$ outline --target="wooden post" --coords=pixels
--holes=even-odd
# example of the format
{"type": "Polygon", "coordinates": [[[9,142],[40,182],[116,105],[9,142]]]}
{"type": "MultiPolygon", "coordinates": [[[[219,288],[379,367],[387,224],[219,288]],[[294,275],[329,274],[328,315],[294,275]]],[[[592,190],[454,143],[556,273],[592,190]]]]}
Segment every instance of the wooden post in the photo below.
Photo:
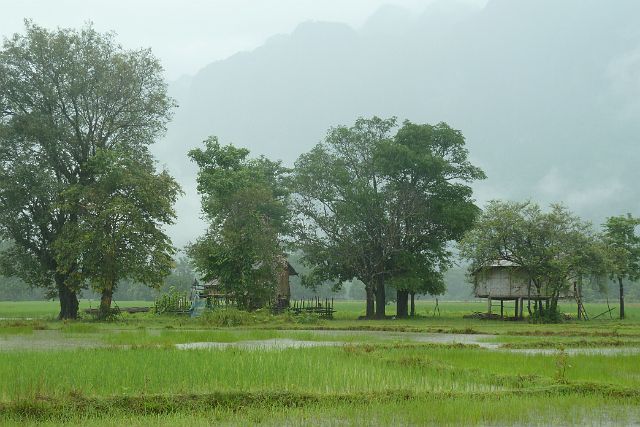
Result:
{"type": "Polygon", "coordinates": [[[523,317],[524,299],[525,298],[520,298],[520,307],[519,318],[522,319],[523,317]]]}
{"type": "Polygon", "coordinates": [[[518,318],[519,314],[519,298],[516,298],[515,301],[515,313],[514,315],[516,319],[518,318]]]}
{"type": "Polygon", "coordinates": [[[500,315],[502,319],[504,316],[504,300],[502,299],[500,299],[500,315]]]}
{"type": "Polygon", "coordinates": [[[491,297],[488,297],[488,314],[490,315],[492,312],[492,301],[491,297]]]}

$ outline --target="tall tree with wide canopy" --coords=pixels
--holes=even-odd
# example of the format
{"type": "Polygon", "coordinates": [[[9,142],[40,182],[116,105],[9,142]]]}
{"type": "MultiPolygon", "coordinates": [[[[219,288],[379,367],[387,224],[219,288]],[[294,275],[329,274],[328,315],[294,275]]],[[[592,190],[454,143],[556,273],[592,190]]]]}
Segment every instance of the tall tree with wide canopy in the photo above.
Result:
{"type": "Polygon", "coordinates": [[[636,234],[637,227],[640,226],[640,218],[636,218],[628,214],[628,215],[609,217],[603,226],[604,230],[604,240],[610,251],[611,258],[610,273],[611,277],[618,281],[619,289],[619,305],[620,303],[619,315],[620,319],[625,319],[624,288],[624,280],[634,281],[640,278],[640,235],[636,234]]]}
{"type": "Polygon", "coordinates": [[[285,182],[287,171],[279,162],[274,162],[262,157],[251,159],[247,149],[220,145],[216,137],[211,137],[205,141],[205,148],[191,150],[188,156],[199,165],[198,179],[198,191],[202,196],[202,210],[209,225],[206,234],[190,245],[187,252],[204,281],[217,280],[228,295],[232,296],[240,308],[253,309],[262,306],[274,297],[278,279],[283,267],[285,240],[288,231],[290,215],[289,198],[290,194],[285,182]]]}
{"type": "Polygon", "coordinates": [[[407,120],[394,136],[397,125],[396,118],[384,119],[374,117],[370,119],[358,119],[352,127],[339,126],[330,130],[325,141],[297,160],[295,170],[296,211],[300,220],[298,237],[306,264],[314,267],[311,277],[314,281],[335,280],[342,282],[356,278],[364,282],[367,296],[366,317],[385,317],[385,282],[394,278],[396,286],[401,286],[398,295],[405,305],[410,291],[406,284],[411,283],[411,289],[433,285],[433,292],[437,291],[436,281],[420,277],[445,269],[450,255],[446,243],[459,237],[471,224],[478,211],[471,198],[471,190],[465,183],[484,178],[482,171],[469,163],[462,134],[443,123],[434,126],[413,124],[407,120]]]}
{"type": "Polygon", "coordinates": [[[358,119],[352,127],[340,126],[330,130],[324,142],[317,145],[308,153],[302,155],[296,162],[294,172],[295,210],[300,220],[297,236],[300,247],[304,253],[303,262],[314,268],[306,281],[321,282],[327,280],[336,280],[340,283],[357,278],[365,284],[366,296],[366,317],[374,318],[377,297],[378,316],[384,316],[385,295],[384,288],[384,276],[390,247],[385,239],[390,222],[385,214],[384,183],[375,159],[376,152],[383,141],[392,139],[391,132],[396,125],[396,118],[382,119],[375,117],[371,119],[358,119]]]}
{"type": "Polygon", "coordinates": [[[54,245],[54,249],[58,263],[58,271],[76,277],[79,281],[89,282],[95,291],[102,293],[98,318],[107,318],[110,314],[113,294],[120,280],[128,279],[157,289],[171,272],[175,250],[162,227],[173,222],[176,216],[173,206],[180,191],[179,184],[165,171],[156,173],[154,163],[150,155],[133,154],[117,150],[99,150],[89,163],[92,179],[92,183],[71,185],[64,193],[64,204],[61,211],[77,212],[78,220],[74,223],[67,223],[54,245]]]}
{"type": "Polygon", "coordinates": [[[389,208],[390,230],[393,249],[389,268],[389,277],[395,279],[397,316],[404,317],[408,314],[408,298],[411,294],[412,303],[416,292],[436,295],[444,292],[443,274],[450,265],[451,253],[448,246],[449,242],[459,240],[472,225],[480,210],[473,202],[472,190],[467,184],[485,177],[484,172],[470,163],[463,134],[443,123],[437,125],[417,124],[406,121],[391,141],[385,141],[377,152],[376,159],[386,183],[385,192],[389,208]]]}
{"type": "Polygon", "coordinates": [[[13,242],[12,250],[3,253],[4,265],[11,265],[11,271],[31,284],[45,287],[60,298],[60,318],[76,318],[78,309],[77,292],[84,284],[74,272],[81,265],[68,262],[68,268],[60,269],[52,246],[62,232],[78,223],[80,214],[77,209],[68,206],[62,195],[70,186],[91,184],[95,178],[88,164],[99,150],[122,149],[145,156],[149,145],[164,131],[173,103],[167,95],[160,64],[149,50],[125,50],[115,42],[113,34],[99,34],[89,25],[80,30],[64,29],[50,31],[26,21],[26,35],[17,34],[6,40],[0,53],[0,217],[0,235],[13,242]]]}

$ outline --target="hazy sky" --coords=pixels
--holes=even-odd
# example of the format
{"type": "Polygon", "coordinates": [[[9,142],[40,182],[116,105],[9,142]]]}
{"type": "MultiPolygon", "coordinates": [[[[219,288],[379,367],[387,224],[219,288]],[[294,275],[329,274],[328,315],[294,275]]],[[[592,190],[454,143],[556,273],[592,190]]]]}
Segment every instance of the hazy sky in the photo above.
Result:
{"type": "MultiPolygon", "coordinates": [[[[36,23],[50,28],[61,27],[77,27],[90,20],[99,31],[116,31],[119,41],[126,47],[151,47],[156,55],[162,60],[168,80],[174,80],[184,74],[193,74],[212,61],[225,58],[239,51],[253,49],[275,34],[291,32],[299,23],[310,20],[345,22],[357,28],[382,5],[389,4],[400,6],[415,11],[420,11],[434,0],[161,0],[0,0],[0,35],[6,37],[23,30],[23,20],[28,17],[36,23]]],[[[484,4],[487,0],[462,0],[469,3],[484,4]]]]}

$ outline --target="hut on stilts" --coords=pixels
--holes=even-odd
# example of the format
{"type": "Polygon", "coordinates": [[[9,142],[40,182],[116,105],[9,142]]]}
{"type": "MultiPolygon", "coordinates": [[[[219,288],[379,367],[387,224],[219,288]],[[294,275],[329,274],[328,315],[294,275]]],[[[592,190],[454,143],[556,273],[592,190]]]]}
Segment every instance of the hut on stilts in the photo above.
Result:
{"type": "MultiPolygon", "coordinates": [[[[505,317],[505,301],[514,301],[514,319],[522,319],[525,302],[526,301],[530,313],[532,303],[541,307],[544,302],[548,307],[552,292],[548,292],[544,285],[540,291],[534,286],[521,266],[510,261],[500,260],[478,269],[473,272],[474,293],[477,298],[487,298],[487,315],[493,315],[494,304],[499,301],[501,319],[505,317]]],[[[574,297],[573,293],[568,293],[561,296],[565,298],[574,297]]]]}

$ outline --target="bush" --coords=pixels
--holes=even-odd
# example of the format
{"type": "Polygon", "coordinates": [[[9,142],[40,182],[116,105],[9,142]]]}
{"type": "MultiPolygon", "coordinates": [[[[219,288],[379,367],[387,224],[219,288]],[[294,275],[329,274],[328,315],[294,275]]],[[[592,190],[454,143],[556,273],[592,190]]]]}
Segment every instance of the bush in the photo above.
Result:
{"type": "Polygon", "coordinates": [[[564,317],[557,308],[554,310],[550,309],[546,309],[541,312],[536,310],[530,315],[529,320],[530,323],[548,324],[551,323],[561,323],[564,319],[564,317]]]}
{"type": "Polygon", "coordinates": [[[231,308],[218,308],[205,311],[200,318],[201,322],[209,326],[230,327],[236,326],[249,325],[266,322],[270,320],[270,314],[262,310],[258,310],[253,312],[249,312],[229,307],[231,308]]]}
{"type": "Polygon", "coordinates": [[[315,324],[319,323],[322,319],[319,314],[313,313],[309,313],[305,312],[298,314],[289,311],[284,314],[282,318],[288,323],[307,324],[315,324]]]}
{"type": "Polygon", "coordinates": [[[162,294],[156,299],[154,307],[154,312],[158,314],[166,313],[179,312],[185,308],[185,304],[188,300],[188,296],[186,293],[178,291],[173,286],[169,288],[168,292],[162,294]]]}

